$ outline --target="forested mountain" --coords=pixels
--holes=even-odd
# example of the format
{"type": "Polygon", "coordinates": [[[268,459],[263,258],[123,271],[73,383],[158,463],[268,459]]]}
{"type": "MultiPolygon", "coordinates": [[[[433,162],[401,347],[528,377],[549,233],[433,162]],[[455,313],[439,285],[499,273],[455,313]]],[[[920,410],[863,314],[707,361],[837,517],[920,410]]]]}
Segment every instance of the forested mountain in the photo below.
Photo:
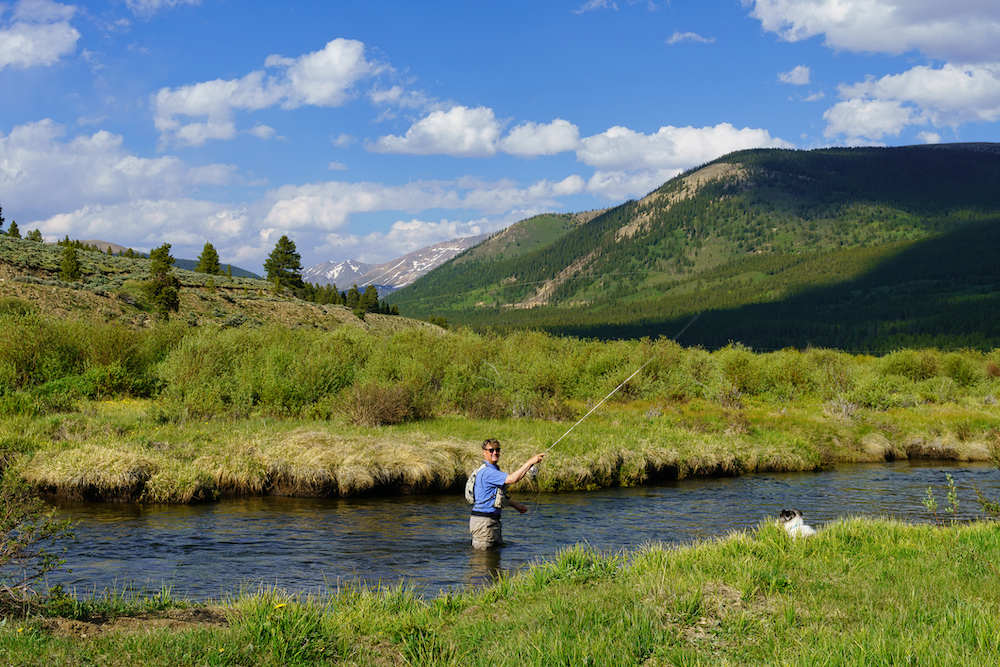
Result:
{"type": "Polygon", "coordinates": [[[539,328],[559,333],[606,338],[674,335],[697,314],[701,314],[679,342],[716,347],[735,341],[760,349],[810,345],[876,351],[906,346],[1000,347],[1000,286],[1000,144],[951,144],[930,146],[795,151],[774,149],[739,151],[675,178],[642,199],[582,216],[551,216],[548,225],[529,219],[460,255],[389,298],[405,314],[418,317],[443,316],[450,322],[480,328],[539,328]],[[519,238],[519,245],[497,251],[498,238],[519,238]]]}

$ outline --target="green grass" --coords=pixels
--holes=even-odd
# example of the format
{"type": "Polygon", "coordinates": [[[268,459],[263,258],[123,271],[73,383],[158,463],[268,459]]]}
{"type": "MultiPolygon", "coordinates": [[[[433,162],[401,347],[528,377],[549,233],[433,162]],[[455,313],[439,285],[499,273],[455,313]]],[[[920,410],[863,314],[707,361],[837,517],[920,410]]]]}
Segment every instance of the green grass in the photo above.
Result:
{"type": "Polygon", "coordinates": [[[292,596],[275,589],[248,590],[222,604],[221,612],[229,624],[173,630],[110,624],[101,632],[83,637],[49,630],[41,618],[7,618],[0,629],[0,658],[7,665],[309,665],[769,665],[992,665],[1000,638],[996,601],[1000,595],[1000,532],[993,523],[941,527],[910,525],[883,519],[846,519],[827,525],[813,538],[792,540],[771,523],[723,538],[675,548],[650,545],[630,553],[600,553],[580,545],[484,589],[456,591],[425,601],[403,587],[342,589],[320,594],[292,596]]]}

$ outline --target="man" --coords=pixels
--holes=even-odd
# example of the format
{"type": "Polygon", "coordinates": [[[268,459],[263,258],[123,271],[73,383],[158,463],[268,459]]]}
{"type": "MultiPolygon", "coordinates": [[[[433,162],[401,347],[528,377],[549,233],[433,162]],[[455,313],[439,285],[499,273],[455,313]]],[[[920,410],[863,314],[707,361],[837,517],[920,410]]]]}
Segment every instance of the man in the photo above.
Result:
{"type": "Polygon", "coordinates": [[[501,531],[501,509],[504,504],[511,506],[522,514],[528,511],[526,506],[508,499],[506,493],[506,486],[520,481],[530,469],[544,458],[545,453],[537,454],[528,459],[517,471],[509,474],[502,472],[498,466],[501,450],[499,442],[495,439],[487,439],[482,444],[482,450],[485,466],[481,466],[476,473],[473,494],[474,500],[470,525],[473,546],[478,549],[487,549],[504,546],[501,531]]]}

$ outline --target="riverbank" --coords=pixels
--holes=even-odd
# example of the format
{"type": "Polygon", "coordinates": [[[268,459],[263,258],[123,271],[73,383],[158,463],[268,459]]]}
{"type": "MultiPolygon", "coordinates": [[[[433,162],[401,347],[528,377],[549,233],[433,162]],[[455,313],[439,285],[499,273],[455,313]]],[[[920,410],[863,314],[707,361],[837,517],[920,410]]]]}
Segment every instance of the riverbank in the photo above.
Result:
{"type": "Polygon", "coordinates": [[[816,401],[777,402],[745,400],[728,404],[716,400],[642,401],[605,405],[574,427],[591,406],[569,404],[571,417],[562,421],[516,418],[478,420],[454,414],[382,428],[358,426],[343,420],[306,420],[254,418],[235,420],[186,419],[164,414],[160,404],[150,399],[82,402],[74,412],[36,417],[7,417],[0,421],[0,432],[13,472],[39,492],[60,498],[141,503],[188,503],[229,497],[269,495],[319,497],[458,491],[480,459],[479,444],[485,437],[497,437],[504,446],[503,466],[510,469],[558,440],[535,480],[523,480],[521,490],[565,491],[636,485],[657,480],[754,472],[819,470],[836,464],[922,458],[986,462],[995,456],[1000,430],[1000,408],[992,402],[975,400],[869,411],[816,401]]]}
{"type": "Polygon", "coordinates": [[[330,664],[347,665],[527,665],[531,664],[658,665],[890,664],[991,665],[1000,641],[1000,616],[995,605],[1000,596],[1000,533],[994,523],[949,526],[911,525],[885,520],[852,519],[828,524],[814,538],[791,540],[774,524],[681,548],[648,547],[631,553],[599,554],[579,546],[484,589],[460,591],[425,601],[404,588],[372,589],[348,588],[321,596],[291,596],[276,590],[251,591],[170,622],[169,613],[144,610],[148,624],[116,619],[114,615],[62,621],[8,618],[0,627],[0,659],[7,664],[52,666],[77,664],[266,665],[330,664]]]}

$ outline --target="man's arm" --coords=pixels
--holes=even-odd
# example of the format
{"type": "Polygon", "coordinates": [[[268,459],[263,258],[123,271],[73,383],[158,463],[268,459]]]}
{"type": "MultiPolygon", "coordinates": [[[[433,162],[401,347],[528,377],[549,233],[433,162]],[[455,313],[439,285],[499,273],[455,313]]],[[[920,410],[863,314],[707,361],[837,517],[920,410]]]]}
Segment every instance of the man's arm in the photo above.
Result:
{"type": "Polygon", "coordinates": [[[546,453],[541,453],[535,455],[530,458],[519,468],[514,472],[508,474],[505,484],[509,485],[514,484],[521,480],[532,466],[540,462],[545,457],[546,453]]]}

